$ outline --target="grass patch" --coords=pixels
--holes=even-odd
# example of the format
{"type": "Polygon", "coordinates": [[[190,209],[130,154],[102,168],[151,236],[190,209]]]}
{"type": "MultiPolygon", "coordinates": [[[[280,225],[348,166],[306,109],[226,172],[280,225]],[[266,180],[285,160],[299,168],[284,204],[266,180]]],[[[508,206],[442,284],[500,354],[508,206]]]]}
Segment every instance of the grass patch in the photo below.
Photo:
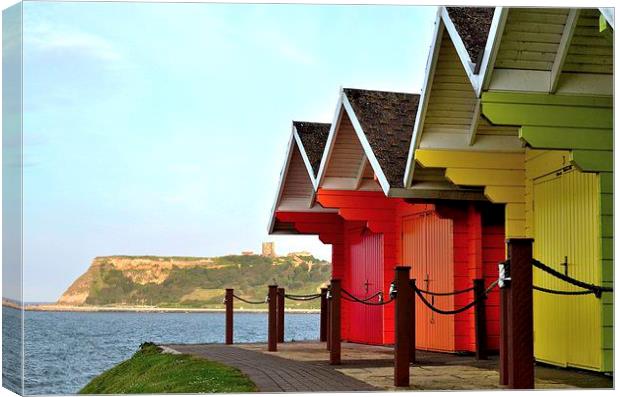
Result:
{"type": "Polygon", "coordinates": [[[229,393],[250,392],[257,391],[256,387],[250,379],[237,369],[225,365],[188,355],[176,355],[163,353],[159,347],[151,343],[144,343],[136,353],[129,359],[108,370],[95,378],[80,390],[79,394],[125,394],[148,393],[229,393]]]}

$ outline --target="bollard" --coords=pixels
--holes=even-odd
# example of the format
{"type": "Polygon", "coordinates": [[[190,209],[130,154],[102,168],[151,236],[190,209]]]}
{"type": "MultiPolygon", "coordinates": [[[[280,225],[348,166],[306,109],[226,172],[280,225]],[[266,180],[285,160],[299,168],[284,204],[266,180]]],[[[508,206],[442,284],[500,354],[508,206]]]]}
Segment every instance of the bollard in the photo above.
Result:
{"type": "Polygon", "coordinates": [[[500,375],[499,378],[499,384],[506,386],[509,384],[508,358],[508,340],[507,336],[508,332],[507,308],[508,292],[508,288],[503,288],[499,290],[500,298],[500,311],[499,309],[500,321],[499,362],[500,375]]]}
{"type": "Polygon", "coordinates": [[[329,352],[331,349],[331,298],[327,300],[326,305],[326,331],[327,333],[326,348],[329,352]]]}
{"type": "Polygon", "coordinates": [[[320,307],[320,342],[325,342],[327,339],[327,299],[326,301],[327,288],[321,288],[320,307]]]}
{"type": "Polygon", "coordinates": [[[285,310],[285,288],[278,288],[277,293],[277,335],[279,344],[284,342],[285,310]]]}
{"type": "Polygon", "coordinates": [[[330,365],[337,365],[341,364],[341,320],[340,316],[341,304],[340,300],[341,298],[341,283],[340,279],[333,279],[331,282],[330,316],[330,365]]]}
{"type": "Polygon", "coordinates": [[[234,290],[232,289],[226,289],[225,296],[225,344],[229,345],[233,343],[233,304],[234,296],[233,298],[234,290]]]}
{"type": "Polygon", "coordinates": [[[409,359],[410,363],[416,363],[416,299],[415,292],[416,283],[416,279],[411,279],[410,282],[411,304],[411,321],[409,326],[410,332],[410,354],[409,359]]]}
{"type": "Polygon", "coordinates": [[[484,283],[483,279],[473,279],[474,297],[476,300],[474,316],[475,316],[475,327],[476,349],[476,360],[484,360],[488,359],[487,348],[486,316],[485,310],[485,299],[484,295],[485,291],[484,283]]]}
{"type": "Polygon", "coordinates": [[[511,280],[508,286],[504,288],[506,292],[505,308],[506,312],[506,336],[507,349],[506,354],[508,387],[512,389],[534,389],[533,320],[532,264],[532,239],[508,239],[508,255],[510,262],[510,276],[511,280]]]}
{"type": "Polygon", "coordinates": [[[410,273],[410,267],[400,266],[395,267],[395,286],[396,290],[395,315],[395,335],[394,358],[394,385],[397,387],[409,387],[410,362],[411,334],[410,328],[411,322],[411,302],[412,300],[409,275],[410,273]]]}
{"type": "Polygon", "coordinates": [[[277,285],[270,285],[268,288],[268,351],[277,351],[277,316],[276,312],[277,306],[277,285]]]}

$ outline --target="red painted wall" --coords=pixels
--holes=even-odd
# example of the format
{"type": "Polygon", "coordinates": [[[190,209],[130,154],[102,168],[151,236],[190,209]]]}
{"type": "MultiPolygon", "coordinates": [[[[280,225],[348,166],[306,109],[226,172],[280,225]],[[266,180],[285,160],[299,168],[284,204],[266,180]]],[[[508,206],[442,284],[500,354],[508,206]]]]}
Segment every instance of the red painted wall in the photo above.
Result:
{"type": "MultiPolygon", "coordinates": [[[[427,264],[425,269],[412,269],[412,277],[416,277],[420,288],[427,287],[422,280],[428,271],[430,275],[429,289],[439,291],[470,288],[473,279],[483,277],[487,286],[497,278],[497,263],[505,258],[503,209],[483,203],[454,202],[447,204],[410,204],[401,199],[388,198],[381,192],[338,191],[319,189],[316,200],[324,207],[338,209],[338,214],[302,213],[277,213],[278,220],[285,222],[293,222],[300,233],[318,234],[322,241],[332,245],[333,277],[342,279],[343,287],[357,296],[368,296],[378,289],[370,287],[367,294],[364,286],[365,280],[382,285],[382,290],[387,297],[395,266],[399,264],[409,265],[406,260],[422,258],[427,264]],[[425,231],[426,237],[417,241],[418,247],[425,246],[425,256],[412,256],[404,252],[403,225],[405,221],[423,213],[431,213],[425,231]],[[439,263],[450,264],[450,259],[453,265],[448,278],[439,263]]],[[[475,351],[474,310],[448,317],[433,313],[416,298],[418,348],[446,351],[475,351]]],[[[342,340],[376,344],[394,344],[394,308],[391,304],[378,308],[342,301],[342,340]]],[[[490,349],[498,349],[499,333],[499,297],[496,289],[486,302],[488,345],[490,349]]],[[[473,293],[469,292],[452,298],[438,297],[435,302],[438,307],[448,310],[464,306],[473,299],[473,293]]]]}

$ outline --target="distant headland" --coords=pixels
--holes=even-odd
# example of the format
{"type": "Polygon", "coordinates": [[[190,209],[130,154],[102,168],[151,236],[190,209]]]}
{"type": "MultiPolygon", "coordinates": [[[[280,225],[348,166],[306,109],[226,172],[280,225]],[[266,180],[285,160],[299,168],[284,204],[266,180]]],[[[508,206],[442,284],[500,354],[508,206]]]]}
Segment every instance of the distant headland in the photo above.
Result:
{"type": "MultiPolygon", "coordinates": [[[[264,300],[268,284],[275,283],[295,293],[315,293],[328,283],[331,272],[331,263],[316,258],[307,252],[296,252],[283,256],[276,256],[273,243],[263,244],[263,251],[260,255],[245,251],[240,255],[230,255],[217,257],[141,256],[120,255],[96,257],[84,274],[77,278],[60,297],[56,303],[46,304],[26,305],[25,310],[42,311],[126,311],[149,312],[182,312],[223,311],[222,301],[225,288],[234,288],[236,294],[250,300],[264,300]]],[[[318,302],[288,302],[287,310],[312,311],[318,309],[318,302]]],[[[265,311],[266,305],[245,305],[239,302],[238,311],[265,311]]]]}

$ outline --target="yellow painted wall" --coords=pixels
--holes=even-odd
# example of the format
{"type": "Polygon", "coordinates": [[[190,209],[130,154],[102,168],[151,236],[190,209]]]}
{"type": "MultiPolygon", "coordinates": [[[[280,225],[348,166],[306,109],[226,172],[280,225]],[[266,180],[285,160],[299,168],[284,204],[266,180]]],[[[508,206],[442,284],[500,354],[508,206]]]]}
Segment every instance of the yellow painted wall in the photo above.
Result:
{"type": "Polygon", "coordinates": [[[430,150],[417,149],[415,153],[415,160],[423,167],[446,168],[445,175],[452,183],[463,186],[484,186],[484,193],[492,203],[506,203],[506,238],[513,238],[526,237],[525,196],[525,153],[504,153],[464,151],[430,150]]]}
{"type": "MultiPolygon", "coordinates": [[[[460,186],[481,186],[491,202],[506,204],[506,238],[523,237],[534,238],[534,257],[562,271],[559,263],[568,255],[569,275],[596,284],[611,285],[613,280],[612,238],[613,226],[612,173],[584,173],[574,167],[570,150],[535,150],[527,148],[524,153],[502,153],[417,149],[415,160],[423,167],[444,168],[447,179],[460,186]]],[[[537,359],[558,365],[605,371],[612,371],[613,341],[612,294],[605,294],[601,300],[593,296],[555,296],[535,292],[534,312],[535,320],[535,352],[537,359]]],[[[534,274],[535,284],[552,289],[571,290],[571,286],[536,270],[534,274]]]]}

